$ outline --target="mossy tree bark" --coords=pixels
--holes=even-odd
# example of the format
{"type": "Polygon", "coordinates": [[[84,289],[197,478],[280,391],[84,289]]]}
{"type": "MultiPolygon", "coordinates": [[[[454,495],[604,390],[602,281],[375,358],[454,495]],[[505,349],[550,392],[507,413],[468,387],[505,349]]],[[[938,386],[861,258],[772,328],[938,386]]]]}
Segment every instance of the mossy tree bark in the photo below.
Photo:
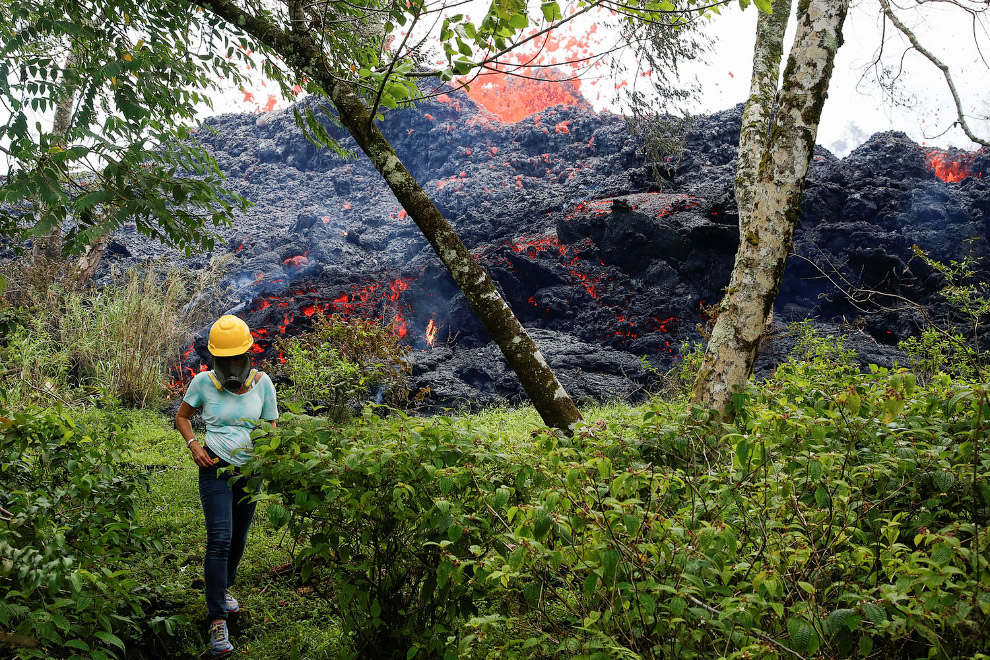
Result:
{"type": "Polygon", "coordinates": [[[546,424],[570,435],[581,416],[572,399],[560,383],[536,345],[500,294],[488,273],[478,263],[452,227],[401,161],[373,121],[369,110],[352,85],[334,75],[327,62],[326,55],[308,31],[282,29],[265,16],[247,13],[231,0],[189,0],[192,4],[202,7],[232,25],[246,32],[276,53],[301,77],[307,77],[321,86],[337,110],[341,122],[351,134],[382,176],[402,206],[424,235],[463,292],[491,338],[497,344],[546,424]]]}
{"type": "Polygon", "coordinates": [[[837,51],[842,42],[842,28],[850,0],[799,0],[796,13],[797,29],[780,88],[776,86],[785,27],[787,0],[774,2],[774,14],[759,16],[751,97],[744,115],[735,187],[740,219],[740,243],[730,280],[694,387],[693,401],[727,413],[733,393],[751,376],[762,336],[776,298],[800,213],[805,178],[813,155],[817,131],[837,51]],[[777,104],[775,111],[767,102],[771,89],[776,90],[777,104]]]}

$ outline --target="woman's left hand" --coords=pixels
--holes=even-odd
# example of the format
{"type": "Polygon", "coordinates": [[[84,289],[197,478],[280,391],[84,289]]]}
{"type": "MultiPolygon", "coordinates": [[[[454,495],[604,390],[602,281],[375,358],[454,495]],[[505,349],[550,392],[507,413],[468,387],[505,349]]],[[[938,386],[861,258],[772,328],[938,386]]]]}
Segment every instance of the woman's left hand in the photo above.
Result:
{"type": "Polygon", "coordinates": [[[194,440],[190,445],[190,448],[192,452],[194,461],[198,466],[207,468],[212,466],[215,464],[206,451],[199,443],[200,442],[194,440]]]}

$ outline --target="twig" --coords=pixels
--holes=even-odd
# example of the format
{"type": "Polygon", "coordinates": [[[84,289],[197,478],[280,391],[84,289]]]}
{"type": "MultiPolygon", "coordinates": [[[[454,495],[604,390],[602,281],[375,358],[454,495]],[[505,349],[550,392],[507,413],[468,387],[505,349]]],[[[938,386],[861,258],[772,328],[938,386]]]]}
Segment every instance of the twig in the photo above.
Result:
{"type": "Polygon", "coordinates": [[[67,401],[63,399],[53,392],[46,389],[33,384],[23,377],[23,375],[20,375],[20,380],[29,386],[29,387],[52,397],[64,404],[71,407],[72,404],[67,401]]]}

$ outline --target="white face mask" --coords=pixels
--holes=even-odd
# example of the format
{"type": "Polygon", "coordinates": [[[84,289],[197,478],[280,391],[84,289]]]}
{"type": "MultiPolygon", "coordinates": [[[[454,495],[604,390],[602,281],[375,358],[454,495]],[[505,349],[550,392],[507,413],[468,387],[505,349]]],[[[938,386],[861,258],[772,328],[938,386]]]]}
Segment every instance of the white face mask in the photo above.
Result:
{"type": "Polygon", "coordinates": [[[243,387],[249,375],[251,368],[251,359],[246,353],[241,355],[225,357],[214,357],[214,372],[224,388],[231,392],[237,392],[243,387]]]}

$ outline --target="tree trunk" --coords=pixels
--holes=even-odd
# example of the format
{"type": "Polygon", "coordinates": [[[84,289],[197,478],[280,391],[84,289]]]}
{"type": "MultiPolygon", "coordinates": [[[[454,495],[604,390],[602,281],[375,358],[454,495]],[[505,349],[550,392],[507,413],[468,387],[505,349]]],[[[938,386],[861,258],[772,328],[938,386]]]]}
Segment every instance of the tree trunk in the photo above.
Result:
{"type": "Polygon", "coordinates": [[[415,179],[404,166],[371,117],[367,107],[350,84],[335,77],[327,67],[323,51],[315,44],[308,34],[288,33],[264,18],[246,13],[229,0],[190,0],[250,34],[278,54],[301,76],[308,76],[323,88],[338,111],[339,118],[383,177],[404,209],[422,232],[470,303],[491,338],[500,348],[509,366],[516,374],[544,423],[571,435],[580,416],[572,399],[559,382],[538,348],[495,287],[494,282],[465,246],[458,235],[415,179]]]}
{"type": "MultiPolygon", "coordinates": [[[[818,126],[837,51],[842,42],[842,28],[850,0],[798,0],[797,29],[778,97],[778,106],[768,124],[768,138],[755,164],[754,134],[756,117],[745,117],[740,142],[739,176],[736,181],[740,218],[740,243],[731,277],[694,388],[693,400],[726,413],[734,391],[746,382],[753,370],[761,337],[775,301],[800,214],[804,182],[812,158],[818,126]]],[[[757,77],[773,71],[765,62],[781,49],[773,44],[787,25],[773,25],[780,19],[760,17],[754,60],[754,89],[763,89],[765,84],[757,84],[757,77]]],[[[760,102],[751,100],[746,112],[767,112],[760,102]]]]}
{"type": "Polygon", "coordinates": [[[94,275],[104,255],[108,238],[105,236],[95,240],[93,243],[88,245],[83,255],[79,257],[73,277],[73,282],[74,288],[78,291],[85,289],[88,283],[94,275]]]}

